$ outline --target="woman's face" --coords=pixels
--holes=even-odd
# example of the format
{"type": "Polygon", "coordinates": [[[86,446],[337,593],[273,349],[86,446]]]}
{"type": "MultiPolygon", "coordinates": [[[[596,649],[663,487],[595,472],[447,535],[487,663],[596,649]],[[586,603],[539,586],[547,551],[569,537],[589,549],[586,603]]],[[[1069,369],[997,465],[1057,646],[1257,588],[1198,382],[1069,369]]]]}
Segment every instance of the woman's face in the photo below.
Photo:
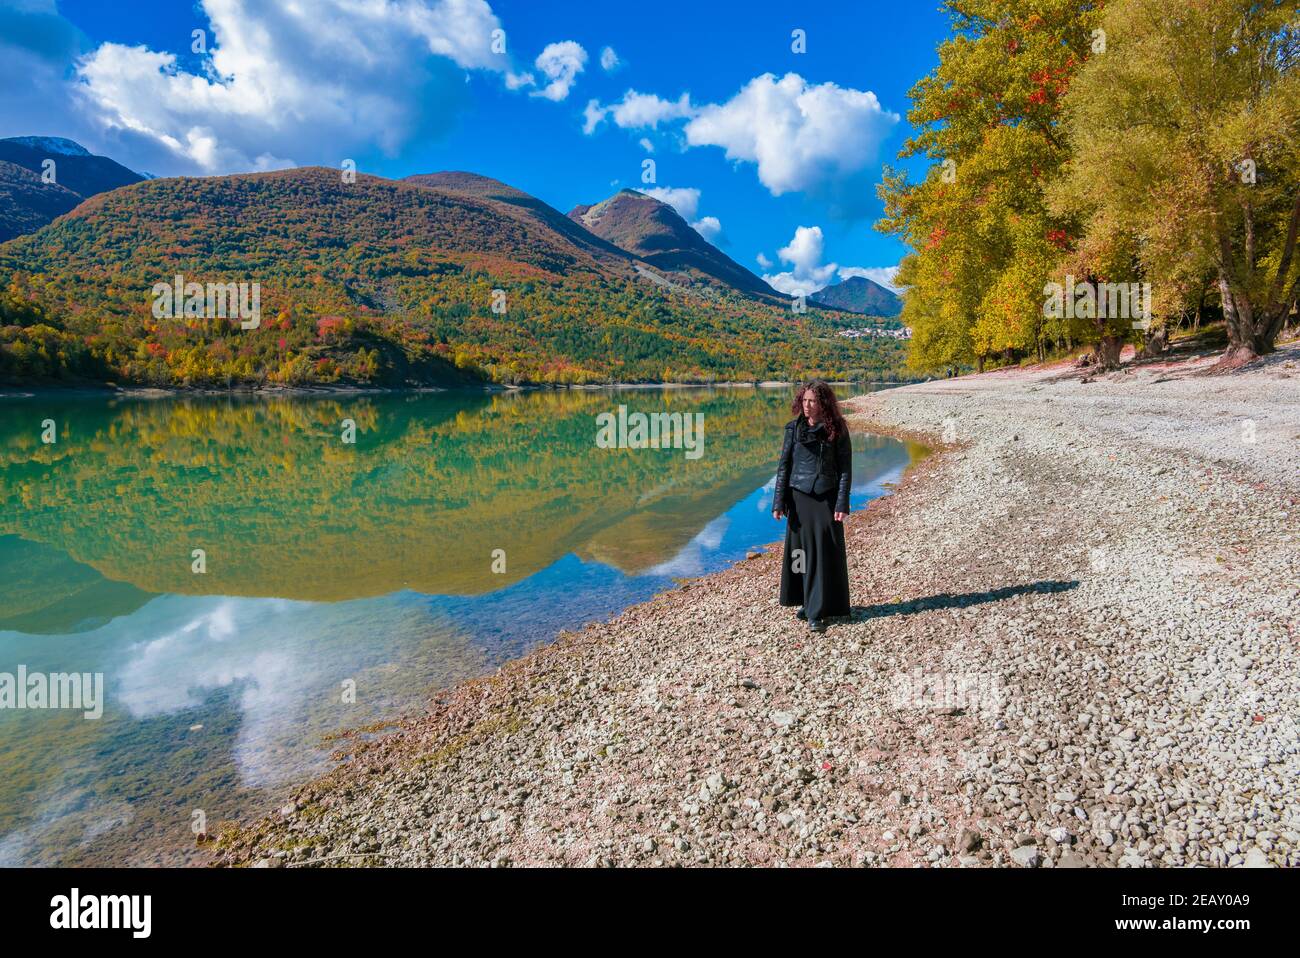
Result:
{"type": "Polygon", "coordinates": [[[810,420],[816,420],[820,412],[820,407],[814,390],[807,390],[802,394],[801,401],[804,415],[810,420]]]}

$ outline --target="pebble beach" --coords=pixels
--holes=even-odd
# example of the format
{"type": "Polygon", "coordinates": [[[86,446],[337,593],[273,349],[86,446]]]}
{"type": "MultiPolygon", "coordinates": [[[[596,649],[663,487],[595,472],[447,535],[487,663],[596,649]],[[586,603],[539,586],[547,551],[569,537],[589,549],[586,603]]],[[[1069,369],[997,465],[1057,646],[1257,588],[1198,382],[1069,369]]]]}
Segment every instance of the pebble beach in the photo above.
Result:
{"type": "Polygon", "coordinates": [[[1061,364],[932,381],[857,397],[845,405],[851,428],[918,441],[933,449],[887,494],[847,520],[853,615],[818,636],[776,603],[781,559],[776,547],[557,640],[489,675],[438,693],[427,712],[337,741],[339,765],[264,820],[230,826],[205,845],[223,866],[773,866],[1022,867],[1293,866],[1300,860],[1300,345],[1294,343],[1241,371],[1207,376],[1213,355],[1134,365],[1103,375],[1061,364]]]}

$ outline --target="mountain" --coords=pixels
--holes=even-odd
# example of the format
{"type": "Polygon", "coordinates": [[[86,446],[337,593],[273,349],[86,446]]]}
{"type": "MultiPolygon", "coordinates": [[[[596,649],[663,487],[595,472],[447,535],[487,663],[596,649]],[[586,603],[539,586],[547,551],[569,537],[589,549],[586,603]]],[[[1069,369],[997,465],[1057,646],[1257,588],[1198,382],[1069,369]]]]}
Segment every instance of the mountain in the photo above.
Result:
{"type": "Polygon", "coordinates": [[[888,289],[865,277],[855,276],[834,285],[826,287],[810,296],[810,301],[829,308],[879,317],[895,317],[902,311],[902,298],[888,289]]]}
{"type": "Polygon", "coordinates": [[[617,268],[629,268],[634,257],[620,248],[578,225],[559,211],[531,195],[493,179],[473,173],[451,171],[408,176],[401,181],[493,204],[500,204],[528,217],[531,221],[556,233],[564,240],[584,250],[607,265],[617,268]]]}
{"type": "Polygon", "coordinates": [[[832,313],[792,317],[788,308],[719,285],[709,296],[646,282],[643,262],[523,191],[470,173],[434,174],[396,181],[361,174],[346,183],[338,170],[317,167],[227,176],[144,180],[89,198],[54,223],[0,245],[0,377],[22,382],[63,377],[163,386],[362,384],[383,386],[787,379],[795,371],[832,377],[890,378],[901,365],[902,351],[897,345],[836,337],[846,318],[832,313]],[[244,329],[239,318],[208,315],[199,296],[191,316],[154,315],[155,285],[166,291],[176,275],[198,285],[242,283],[261,298],[257,327],[244,329]]]}
{"type": "Polygon", "coordinates": [[[55,182],[82,197],[87,198],[112,189],[141,181],[144,177],[107,157],[93,155],[75,142],[61,138],[47,137],[19,137],[0,140],[0,159],[23,167],[39,175],[45,170],[45,161],[53,160],[55,182]]]}
{"type": "Polygon", "coordinates": [[[57,184],[43,182],[38,174],[16,164],[0,160],[0,242],[34,231],[74,208],[83,200],[79,195],[57,184]]]}
{"type": "Polygon", "coordinates": [[[84,147],[72,140],[61,137],[35,136],[20,136],[7,138],[1,141],[17,144],[35,150],[44,154],[56,154],[68,156],[89,157],[93,156],[84,147]]]}
{"type": "Polygon", "coordinates": [[[84,199],[118,187],[141,181],[143,177],[106,157],[93,155],[79,144],[65,138],[55,137],[24,136],[0,140],[0,242],[36,229],[73,208],[84,199]]]}
{"type": "Polygon", "coordinates": [[[702,285],[710,287],[736,290],[775,303],[789,302],[758,277],[728,257],[701,237],[671,206],[638,191],[624,189],[610,198],[594,205],[578,205],[568,215],[586,229],[686,286],[702,285]]]}

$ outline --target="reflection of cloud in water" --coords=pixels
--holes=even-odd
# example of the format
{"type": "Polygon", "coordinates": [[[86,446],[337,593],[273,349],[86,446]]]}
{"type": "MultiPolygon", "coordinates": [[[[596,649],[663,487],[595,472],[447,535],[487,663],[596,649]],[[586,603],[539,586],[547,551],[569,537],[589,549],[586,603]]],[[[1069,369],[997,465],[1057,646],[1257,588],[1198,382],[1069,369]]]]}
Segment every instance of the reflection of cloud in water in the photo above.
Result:
{"type": "Polygon", "coordinates": [[[84,847],[120,826],[130,824],[135,817],[133,807],[124,800],[99,800],[86,789],[76,785],[66,773],[61,775],[59,786],[50,790],[47,798],[40,802],[30,821],[0,837],[0,868],[30,867],[33,849],[46,841],[46,833],[53,829],[79,836],[75,840],[78,847],[84,847]]]}
{"type": "Polygon", "coordinates": [[[26,860],[25,851],[28,845],[28,838],[29,828],[20,828],[0,836],[0,868],[12,868],[21,867],[26,860]]]}
{"type": "Polygon", "coordinates": [[[868,482],[856,484],[851,487],[851,496],[872,499],[882,496],[890,490],[885,488],[886,484],[898,484],[908,464],[905,463],[883,473],[872,476],[868,482]]]}
{"type": "Polygon", "coordinates": [[[112,680],[108,704],[124,707],[134,719],[154,719],[210,706],[213,693],[226,688],[239,717],[229,756],[245,787],[273,788],[329,766],[328,751],[320,747],[325,734],[365,725],[422,704],[430,686],[441,686],[487,670],[483,652],[443,612],[412,593],[396,593],[388,597],[333,603],[296,602],[277,599],[163,597],[151,604],[149,620],[132,623],[132,641],[121,646],[122,663],[105,669],[112,680]],[[342,681],[356,681],[356,702],[342,701],[342,681]]]}
{"type": "Polygon", "coordinates": [[[119,700],[136,719],[200,706],[202,698],[194,693],[199,689],[225,686],[242,676],[202,674],[202,669],[212,663],[210,653],[207,661],[197,661],[207,643],[218,644],[235,635],[234,603],[227,601],[158,638],[138,643],[127,650],[132,657],[120,670],[119,700]],[[192,681],[177,683],[176,678],[178,673],[193,672],[192,681]]]}
{"type": "Polygon", "coordinates": [[[267,620],[283,620],[286,613],[309,610],[309,604],[259,600],[216,599],[217,604],[157,638],[135,644],[127,650],[128,660],[121,668],[117,698],[135,718],[148,718],[200,707],[211,690],[242,685],[238,700],[242,718],[232,758],[245,785],[262,788],[282,781],[286,770],[269,762],[267,746],[304,722],[310,709],[313,689],[321,689],[328,681],[321,673],[322,659],[305,655],[295,641],[268,643],[267,620]]]}
{"type": "Polygon", "coordinates": [[[205,808],[219,787],[225,814],[255,811],[263,797],[332,765],[322,736],[410,711],[426,702],[428,691],[486,671],[491,661],[482,647],[423,596],[397,592],[382,599],[332,603],[220,597],[165,596],[81,639],[89,657],[81,667],[107,675],[106,716],[83,746],[52,757],[60,770],[42,781],[13,827],[0,836],[0,865],[56,864],[63,861],[93,863],[157,863],[160,847],[173,864],[191,851],[188,817],[177,823],[177,808],[205,808]],[[356,702],[343,703],[341,681],[356,681],[356,702]]]}
{"type": "Polygon", "coordinates": [[[92,818],[87,825],[79,844],[85,847],[101,835],[105,834],[117,826],[129,824],[134,818],[134,813],[130,805],[124,801],[113,801],[98,804],[92,811],[92,818]]]}
{"type": "Polygon", "coordinates": [[[725,513],[710,522],[693,538],[686,544],[676,556],[647,570],[646,575],[679,576],[683,577],[701,575],[705,573],[707,554],[716,551],[721,545],[725,534],[730,525],[730,516],[725,513]]]}

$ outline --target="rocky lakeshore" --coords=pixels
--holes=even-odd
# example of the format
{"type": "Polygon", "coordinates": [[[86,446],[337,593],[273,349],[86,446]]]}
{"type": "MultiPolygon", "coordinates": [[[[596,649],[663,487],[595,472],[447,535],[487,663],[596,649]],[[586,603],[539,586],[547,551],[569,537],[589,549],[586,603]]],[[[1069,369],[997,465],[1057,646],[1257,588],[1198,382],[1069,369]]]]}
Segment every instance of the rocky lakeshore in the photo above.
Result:
{"type": "Polygon", "coordinates": [[[213,843],[216,864],[282,866],[724,865],[1010,867],[1300,865],[1300,597],[1300,348],[1294,344],[1243,371],[1206,377],[1210,356],[1092,376],[1065,366],[990,373],[887,390],[850,401],[852,427],[918,439],[938,450],[908,471],[894,492],[848,520],[853,617],[816,636],[776,601],[781,558],[773,550],[657,597],[440,695],[427,714],[340,742],[342,763],[331,775],[302,787],[276,816],[226,831],[213,843]]]}

